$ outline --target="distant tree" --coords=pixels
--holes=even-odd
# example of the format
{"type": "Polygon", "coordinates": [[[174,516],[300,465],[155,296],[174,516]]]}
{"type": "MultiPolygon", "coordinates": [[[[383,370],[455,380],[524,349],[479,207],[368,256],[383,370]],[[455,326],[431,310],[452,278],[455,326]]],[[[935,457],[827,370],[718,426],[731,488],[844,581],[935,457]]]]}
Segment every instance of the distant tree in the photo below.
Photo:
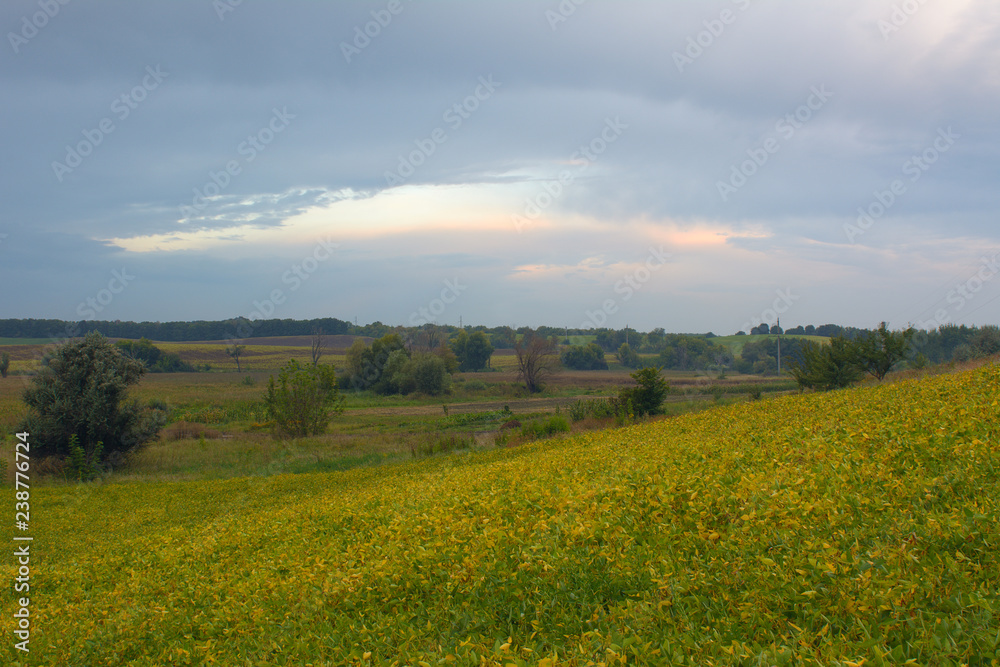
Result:
{"type": "Polygon", "coordinates": [[[669,390],[669,384],[660,374],[660,370],[654,367],[647,367],[634,372],[629,375],[638,383],[636,387],[625,388],[620,391],[618,401],[621,406],[630,404],[635,417],[658,413],[669,390]]]}
{"type": "Polygon", "coordinates": [[[653,353],[658,353],[664,345],[666,332],[663,328],[655,328],[646,334],[642,348],[645,351],[653,353]]]}
{"type": "Polygon", "coordinates": [[[776,357],[765,356],[752,363],[751,369],[753,374],[762,375],[773,375],[777,374],[777,364],[776,357]]]}
{"type": "Polygon", "coordinates": [[[508,349],[514,347],[517,336],[516,332],[510,327],[499,327],[494,329],[490,336],[490,341],[495,349],[508,349]]]}
{"type": "Polygon", "coordinates": [[[518,367],[518,380],[523,382],[530,393],[536,393],[542,389],[541,381],[545,375],[553,372],[558,363],[555,344],[550,340],[529,330],[520,340],[516,341],[514,349],[518,367]]]}
{"type": "Polygon", "coordinates": [[[790,370],[799,387],[826,390],[841,388],[848,386],[859,380],[863,374],[856,363],[857,356],[853,345],[845,338],[839,336],[831,339],[829,344],[821,345],[811,341],[806,341],[789,364],[790,370]]]}
{"type": "Polygon", "coordinates": [[[321,357],[322,357],[325,345],[322,328],[314,328],[312,333],[311,342],[311,358],[313,366],[317,366],[321,357]]]}
{"type": "Polygon", "coordinates": [[[726,368],[735,361],[730,349],[720,346],[716,346],[713,351],[713,356],[716,368],[721,375],[724,375],[726,368]]]}
{"type": "Polygon", "coordinates": [[[770,327],[766,323],[762,323],[751,330],[751,334],[758,335],[764,335],[770,333],[770,327]]]}
{"type": "Polygon", "coordinates": [[[441,359],[446,371],[449,375],[458,371],[459,367],[459,362],[456,356],[452,350],[448,345],[441,344],[432,352],[441,359]]]}
{"type": "Polygon", "coordinates": [[[806,325],[804,331],[805,335],[816,335],[816,327],[812,325],[806,325]]]}
{"type": "Polygon", "coordinates": [[[303,366],[293,359],[281,369],[277,381],[273,375],[269,379],[267,392],[264,397],[264,404],[270,418],[274,421],[276,433],[283,436],[298,437],[323,433],[334,415],[343,411],[343,399],[339,394],[334,366],[326,365],[303,366]]]}
{"type": "Polygon", "coordinates": [[[345,369],[347,377],[352,379],[361,375],[363,368],[363,356],[367,346],[362,338],[356,337],[345,353],[345,369]]]}
{"type": "Polygon", "coordinates": [[[477,331],[470,334],[463,330],[448,344],[459,362],[459,370],[463,372],[477,371],[485,369],[494,350],[492,345],[484,333],[477,331]]]}
{"type": "Polygon", "coordinates": [[[607,329],[603,329],[598,331],[594,342],[606,352],[613,352],[618,346],[616,332],[607,329]]]}
{"type": "Polygon", "coordinates": [[[814,331],[814,335],[828,337],[833,337],[842,335],[843,331],[840,326],[833,324],[826,324],[816,327],[814,331]]]}
{"type": "Polygon", "coordinates": [[[426,323],[419,328],[413,337],[415,343],[417,348],[426,351],[432,351],[438,348],[443,342],[443,331],[441,327],[433,323],[426,323]]]}
{"type": "Polygon", "coordinates": [[[718,350],[725,348],[702,336],[671,334],[666,336],[664,347],[656,359],[655,364],[662,368],[678,370],[707,369],[715,363],[715,355],[718,350]]]}
{"type": "Polygon", "coordinates": [[[776,324],[770,327],[769,332],[770,334],[781,335],[783,332],[782,328],[776,324]]]}
{"type": "MultiPolygon", "coordinates": [[[[1000,328],[994,325],[988,325],[979,329],[970,342],[971,349],[976,357],[981,357],[992,356],[1000,353],[1000,328]]],[[[0,370],[2,370],[2,365],[0,365],[0,370]]]]}
{"type": "Polygon", "coordinates": [[[91,332],[82,340],[64,344],[43,358],[41,369],[22,396],[29,412],[19,429],[32,434],[33,453],[62,457],[70,456],[71,436],[87,456],[99,458],[123,454],[154,438],[164,422],[162,412],[143,410],[137,402],[128,398],[128,387],[137,383],[146,370],[141,363],[125,356],[100,333],[91,332]]]}
{"type": "Polygon", "coordinates": [[[622,343],[616,354],[620,364],[628,368],[636,369],[640,364],[640,359],[638,354],[630,347],[628,343],[622,343]]]}
{"type": "Polygon", "coordinates": [[[244,351],[246,346],[238,344],[234,341],[232,345],[228,346],[226,349],[226,354],[235,360],[238,368],[238,372],[241,372],[240,358],[244,351]]]}
{"type": "Polygon", "coordinates": [[[582,346],[568,346],[561,352],[560,359],[563,365],[568,368],[575,370],[607,370],[608,366],[605,357],[604,350],[598,345],[592,342],[582,346]]]}
{"type": "Polygon", "coordinates": [[[127,356],[142,363],[149,372],[195,372],[195,368],[182,360],[178,354],[164,352],[145,337],[138,341],[130,340],[121,340],[114,344],[127,356]]]}
{"type": "Polygon", "coordinates": [[[7,377],[8,372],[10,364],[10,358],[9,353],[5,352],[0,355],[0,377],[5,378],[7,377]]]}
{"type": "MultiPolygon", "coordinates": [[[[372,390],[380,394],[390,394],[396,391],[393,384],[393,374],[397,368],[388,368],[389,357],[395,352],[400,351],[408,359],[410,355],[406,348],[402,338],[397,334],[391,333],[378,338],[369,345],[365,345],[362,341],[356,340],[346,354],[351,386],[357,390],[372,390]]],[[[394,363],[398,365],[402,363],[398,357],[394,363]]]]}
{"type": "Polygon", "coordinates": [[[739,336],[743,336],[747,335],[745,331],[740,330],[734,335],[739,336]]]}
{"type": "Polygon", "coordinates": [[[886,322],[882,322],[877,330],[859,333],[851,343],[857,366],[874,377],[881,382],[894,365],[906,357],[914,330],[910,328],[904,331],[895,332],[888,330],[886,322]]]}
{"type": "Polygon", "coordinates": [[[411,354],[407,349],[393,349],[387,357],[379,379],[372,387],[376,394],[385,395],[400,393],[409,393],[415,388],[409,385],[406,370],[411,358],[411,354]]]}
{"type": "Polygon", "coordinates": [[[399,393],[406,394],[417,392],[430,395],[438,395],[448,390],[450,376],[444,361],[440,356],[430,353],[419,353],[405,359],[397,356],[399,352],[393,352],[389,366],[396,366],[396,358],[403,364],[391,371],[394,375],[393,382],[399,393]]]}
{"type": "Polygon", "coordinates": [[[754,363],[765,357],[769,356],[769,352],[767,342],[763,341],[751,341],[746,343],[741,350],[741,358],[747,362],[754,363]]]}
{"type": "Polygon", "coordinates": [[[952,361],[958,362],[960,363],[969,361],[974,357],[972,348],[969,344],[963,343],[954,348],[952,352],[952,361]]]}
{"type": "Polygon", "coordinates": [[[797,326],[786,330],[783,332],[787,335],[806,335],[805,329],[801,326],[797,326]]]}

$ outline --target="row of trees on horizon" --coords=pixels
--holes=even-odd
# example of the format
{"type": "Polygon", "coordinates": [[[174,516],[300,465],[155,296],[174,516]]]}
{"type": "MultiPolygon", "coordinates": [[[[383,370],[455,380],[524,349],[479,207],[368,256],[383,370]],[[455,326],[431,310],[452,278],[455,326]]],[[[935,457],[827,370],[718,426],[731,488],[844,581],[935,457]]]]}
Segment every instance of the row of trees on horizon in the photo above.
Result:
{"type": "MultiPolygon", "coordinates": [[[[778,334],[783,334],[781,345],[784,358],[793,359],[803,344],[794,336],[842,337],[850,341],[869,330],[831,324],[799,326],[788,329],[762,324],[752,329],[749,334],[771,336],[746,340],[739,355],[733,355],[730,346],[717,344],[715,334],[672,334],[659,327],[644,333],[631,328],[586,330],[542,326],[535,329],[520,327],[455,326],[428,324],[417,327],[391,327],[378,322],[359,326],[334,318],[307,320],[266,320],[252,323],[253,337],[307,335],[343,335],[359,337],[359,345],[394,335],[407,353],[436,351],[445,346],[462,358],[469,337],[478,360],[457,362],[444,358],[448,372],[475,370],[487,367],[493,350],[512,349],[526,335],[552,340],[565,368],[596,370],[609,367],[605,355],[614,355],[618,363],[631,369],[650,365],[673,370],[730,369],[740,373],[772,374],[778,372],[778,334]],[[574,345],[574,337],[587,336],[587,343],[574,345]]],[[[59,341],[57,332],[75,329],[73,337],[96,331],[110,338],[122,338],[119,344],[131,356],[144,362],[149,370],[156,372],[190,371],[196,370],[172,355],[161,354],[149,341],[230,340],[223,334],[249,326],[245,320],[150,323],[89,321],[74,323],[58,320],[0,319],[0,338],[46,338],[59,341]]],[[[933,330],[916,332],[912,349],[913,361],[919,364],[965,360],[1000,353],[1000,332],[996,326],[945,325],[933,330]]]]}

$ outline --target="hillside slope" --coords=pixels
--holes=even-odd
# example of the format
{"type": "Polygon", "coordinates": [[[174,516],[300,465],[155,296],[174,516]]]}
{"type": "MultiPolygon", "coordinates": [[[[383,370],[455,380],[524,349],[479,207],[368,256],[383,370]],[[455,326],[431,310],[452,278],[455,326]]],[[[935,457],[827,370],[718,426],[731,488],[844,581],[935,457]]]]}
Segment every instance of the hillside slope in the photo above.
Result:
{"type": "MultiPolygon", "coordinates": [[[[40,489],[32,495],[32,665],[132,664],[439,664],[543,664],[823,664],[989,664],[1000,655],[1000,525],[999,368],[990,365],[975,371],[871,388],[764,400],[550,443],[342,473],[173,484],[134,484],[40,489]]],[[[3,609],[5,635],[10,639],[15,595],[5,586],[3,609]]],[[[9,639],[0,650],[5,665],[17,661],[9,639]]],[[[7,556],[1,570],[10,582],[15,568],[7,556]]]]}

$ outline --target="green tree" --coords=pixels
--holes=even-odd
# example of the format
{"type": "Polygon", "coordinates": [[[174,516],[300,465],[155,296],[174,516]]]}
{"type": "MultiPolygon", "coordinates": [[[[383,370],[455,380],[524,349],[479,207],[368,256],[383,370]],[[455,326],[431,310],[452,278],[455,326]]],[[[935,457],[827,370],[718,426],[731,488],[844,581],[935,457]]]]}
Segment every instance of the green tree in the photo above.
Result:
{"type": "Polygon", "coordinates": [[[402,351],[409,358],[409,354],[402,339],[398,334],[389,333],[374,341],[370,345],[366,345],[360,339],[356,339],[347,352],[347,360],[351,386],[357,390],[372,390],[378,393],[387,394],[396,393],[392,386],[392,374],[397,368],[392,368],[387,376],[385,371],[390,355],[397,351],[402,351]]]}
{"type": "Polygon", "coordinates": [[[607,370],[608,366],[605,357],[605,353],[603,349],[595,343],[590,343],[583,346],[568,346],[561,352],[560,359],[562,364],[568,368],[576,370],[607,370]]]}
{"type": "Polygon", "coordinates": [[[404,360],[402,365],[394,374],[393,382],[400,393],[408,394],[415,391],[421,393],[431,395],[440,395],[448,390],[450,376],[445,362],[439,355],[431,353],[421,353],[404,360]]]}
{"type": "Polygon", "coordinates": [[[371,387],[376,394],[387,395],[399,393],[410,393],[414,388],[407,375],[407,366],[411,359],[409,352],[404,349],[396,349],[391,351],[387,357],[378,381],[371,387]]]}
{"type": "Polygon", "coordinates": [[[617,357],[620,363],[627,368],[637,368],[640,363],[639,355],[632,349],[628,343],[624,343],[618,348],[617,357]]]}
{"type": "Polygon", "coordinates": [[[491,343],[495,349],[513,348],[517,339],[517,335],[513,328],[504,326],[494,329],[490,337],[491,343]]]}
{"type": "Polygon", "coordinates": [[[164,422],[162,412],[143,410],[136,401],[128,398],[128,387],[138,382],[146,370],[141,363],[125,356],[100,333],[90,332],[83,340],[64,344],[42,359],[42,368],[25,391],[23,399],[29,411],[20,429],[31,433],[40,454],[62,457],[69,456],[71,438],[89,457],[105,458],[126,452],[154,438],[164,422]]]}
{"type": "Polygon", "coordinates": [[[669,390],[669,384],[660,374],[660,369],[653,367],[647,367],[634,372],[629,375],[637,382],[637,386],[621,389],[618,402],[622,405],[631,404],[633,414],[637,417],[645,415],[658,414],[669,390]]]}
{"type": "Polygon", "coordinates": [[[477,371],[485,369],[494,350],[493,346],[483,332],[478,331],[468,334],[465,330],[461,330],[449,344],[459,363],[459,371],[464,372],[477,371]]]}
{"type": "Polygon", "coordinates": [[[645,335],[642,349],[647,352],[658,353],[662,348],[665,342],[666,331],[661,327],[654,329],[645,335]]]}
{"type": "Polygon", "coordinates": [[[799,387],[823,390],[828,390],[846,387],[859,380],[863,373],[857,364],[857,355],[853,343],[840,336],[831,338],[828,345],[820,345],[809,340],[803,344],[798,353],[790,362],[790,370],[799,387]]]}
{"type": "MultiPolygon", "coordinates": [[[[986,325],[979,329],[972,339],[970,344],[974,354],[978,357],[982,357],[991,356],[1000,353],[1000,328],[994,325],[986,325]]],[[[0,365],[0,370],[2,370],[2,365],[0,365]]]]}
{"type": "Polygon", "coordinates": [[[896,332],[888,330],[886,322],[882,322],[877,330],[861,332],[854,339],[851,344],[857,366],[874,377],[881,382],[894,365],[905,358],[914,332],[913,328],[896,332]]]}
{"type": "Polygon", "coordinates": [[[277,379],[272,375],[269,379],[267,391],[264,397],[265,407],[269,416],[274,422],[277,434],[293,437],[319,434],[324,432],[333,416],[343,411],[343,397],[339,395],[335,371],[332,365],[303,366],[293,358],[281,370],[277,379]]]}

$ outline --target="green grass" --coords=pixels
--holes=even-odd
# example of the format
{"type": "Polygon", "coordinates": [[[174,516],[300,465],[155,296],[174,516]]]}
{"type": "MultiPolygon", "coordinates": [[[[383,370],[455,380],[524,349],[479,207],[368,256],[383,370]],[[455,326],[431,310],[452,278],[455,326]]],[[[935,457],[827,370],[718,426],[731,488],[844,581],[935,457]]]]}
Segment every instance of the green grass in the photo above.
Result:
{"type": "Polygon", "coordinates": [[[46,345],[53,342],[53,339],[47,338],[8,338],[0,337],[0,346],[36,345],[46,345]]]}

